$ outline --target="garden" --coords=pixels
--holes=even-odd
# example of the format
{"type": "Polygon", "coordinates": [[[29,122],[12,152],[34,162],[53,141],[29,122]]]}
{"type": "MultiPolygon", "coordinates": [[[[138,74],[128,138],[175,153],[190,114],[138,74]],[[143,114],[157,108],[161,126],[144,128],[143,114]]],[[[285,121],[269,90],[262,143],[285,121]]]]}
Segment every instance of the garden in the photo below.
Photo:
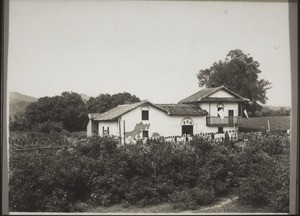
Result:
{"type": "Polygon", "coordinates": [[[240,148],[227,142],[212,143],[203,138],[198,137],[187,143],[174,143],[162,142],[158,140],[146,143],[119,145],[113,137],[100,137],[96,136],[87,138],[82,134],[65,132],[61,133],[21,132],[11,132],[9,140],[9,169],[9,197],[10,211],[21,212],[84,212],[94,208],[121,205],[123,209],[129,209],[135,207],[142,209],[168,203],[171,207],[170,212],[179,212],[198,209],[212,204],[221,197],[232,195],[239,197],[236,202],[242,206],[267,207],[272,212],[288,212],[289,202],[289,136],[283,132],[272,132],[264,132],[259,136],[248,136],[256,139],[249,139],[245,148],[240,148]]]}

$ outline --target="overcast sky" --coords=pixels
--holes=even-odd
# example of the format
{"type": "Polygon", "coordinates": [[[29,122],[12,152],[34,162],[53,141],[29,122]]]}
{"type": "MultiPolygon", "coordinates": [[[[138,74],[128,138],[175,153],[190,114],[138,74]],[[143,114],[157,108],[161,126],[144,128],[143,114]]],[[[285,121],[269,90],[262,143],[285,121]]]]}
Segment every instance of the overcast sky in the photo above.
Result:
{"type": "Polygon", "coordinates": [[[147,99],[154,103],[175,103],[199,90],[196,74],[199,70],[209,68],[214,62],[224,58],[229,51],[235,49],[240,49],[249,54],[260,63],[260,77],[269,80],[272,84],[272,89],[267,92],[269,105],[291,105],[291,89],[288,11],[288,3],[253,2],[169,1],[129,1],[45,0],[41,1],[31,0],[10,0],[9,32],[8,91],[15,91],[36,97],[60,95],[64,91],[73,91],[95,97],[101,93],[107,93],[112,94],[125,91],[135,95],[142,99],[147,99]]]}

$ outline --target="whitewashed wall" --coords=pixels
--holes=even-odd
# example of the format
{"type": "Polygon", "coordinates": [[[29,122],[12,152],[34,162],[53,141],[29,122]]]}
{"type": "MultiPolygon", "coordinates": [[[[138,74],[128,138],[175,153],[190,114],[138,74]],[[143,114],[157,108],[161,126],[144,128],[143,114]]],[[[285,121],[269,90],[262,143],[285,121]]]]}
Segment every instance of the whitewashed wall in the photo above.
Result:
{"type": "MultiPolygon", "coordinates": [[[[130,132],[134,130],[136,125],[142,122],[144,124],[150,124],[148,129],[149,137],[150,138],[152,137],[153,133],[157,133],[161,136],[167,137],[170,136],[182,136],[182,121],[186,118],[190,118],[193,122],[193,134],[208,133],[218,133],[218,127],[206,127],[206,116],[170,116],[165,112],[155,107],[148,105],[149,115],[149,120],[142,120],[142,107],[138,107],[123,115],[116,121],[100,122],[98,124],[98,134],[102,135],[103,125],[106,130],[109,126],[109,135],[120,136],[120,129],[121,131],[121,137],[122,143],[124,140],[124,120],[125,122],[125,132],[130,132]]],[[[237,115],[237,111],[238,105],[233,103],[224,103],[224,109],[226,113],[231,109],[235,110],[234,113],[235,117],[237,115]]],[[[238,128],[230,127],[223,127],[223,131],[231,131],[238,128]]],[[[211,110],[213,105],[217,111],[217,103],[211,103],[211,110]]],[[[132,139],[125,138],[127,144],[132,141],[132,139]]],[[[142,132],[140,132],[138,136],[142,137],[142,132]]]]}
{"type": "MultiPolygon", "coordinates": [[[[208,102],[205,102],[200,104],[200,107],[205,110],[211,115],[209,116],[218,116],[217,113],[218,109],[217,108],[218,102],[210,102],[210,106],[208,102]]],[[[231,102],[225,102],[223,103],[224,107],[224,112],[225,116],[228,116],[228,110],[234,110],[234,116],[238,116],[238,103],[231,102]]]]}
{"type": "Polygon", "coordinates": [[[101,135],[103,134],[103,126],[106,131],[109,126],[109,135],[112,135],[119,136],[119,132],[118,121],[113,121],[101,122],[102,121],[98,122],[98,134],[101,135]]]}
{"type": "Polygon", "coordinates": [[[214,98],[225,98],[223,97],[229,98],[233,98],[234,96],[226,91],[221,89],[221,90],[218,91],[210,95],[209,97],[214,98]]]}
{"type": "Polygon", "coordinates": [[[90,118],[87,126],[87,136],[91,136],[92,134],[92,121],[90,118]]]}
{"type": "MultiPolygon", "coordinates": [[[[148,131],[149,131],[149,138],[155,133],[159,133],[160,136],[181,136],[182,132],[182,120],[187,116],[170,116],[166,113],[152,106],[148,106],[149,108],[149,120],[145,121],[142,121],[141,116],[141,106],[125,114],[120,118],[122,135],[122,140],[123,138],[124,127],[123,122],[125,119],[125,131],[128,132],[134,130],[136,124],[141,122],[144,124],[150,124],[148,131]]],[[[194,134],[199,133],[206,130],[206,120],[205,116],[198,117],[190,116],[194,123],[194,134]]],[[[142,136],[142,134],[139,135],[142,136]]]]}

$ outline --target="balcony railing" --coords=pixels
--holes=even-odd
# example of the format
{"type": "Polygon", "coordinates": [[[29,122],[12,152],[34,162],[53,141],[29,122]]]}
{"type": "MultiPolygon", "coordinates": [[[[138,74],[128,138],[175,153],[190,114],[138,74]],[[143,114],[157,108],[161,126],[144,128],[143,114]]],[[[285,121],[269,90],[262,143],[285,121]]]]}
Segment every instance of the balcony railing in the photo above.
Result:
{"type": "Polygon", "coordinates": [[[206,119],[206,125],[209,126],[220,126],[218,127],[227,126],[236,126],[241,124],[241,118],[240,116],[236,116],[230,117],[227,116],[222,119],[221,117],[217,117],[207,116],[206,119]]]}

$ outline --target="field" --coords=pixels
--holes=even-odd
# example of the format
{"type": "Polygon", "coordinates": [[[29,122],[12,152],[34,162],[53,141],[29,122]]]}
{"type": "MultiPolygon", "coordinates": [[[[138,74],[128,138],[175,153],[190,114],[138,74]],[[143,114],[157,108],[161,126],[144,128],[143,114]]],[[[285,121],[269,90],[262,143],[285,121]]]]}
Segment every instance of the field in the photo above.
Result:
{"type": "Polygon", "coordinates": [[[290,129],[290,116],[274,116],[272,117],[258,117],[252,118],[246,119],[248,118],[242,118],[242,126],[239,127],[239,128],[241,132],[254,131],[264,131],[268,130],[268,119],[270,123],[270,129],[273,130],[280,130],[285,131],[288,129],[290,129]]]}

